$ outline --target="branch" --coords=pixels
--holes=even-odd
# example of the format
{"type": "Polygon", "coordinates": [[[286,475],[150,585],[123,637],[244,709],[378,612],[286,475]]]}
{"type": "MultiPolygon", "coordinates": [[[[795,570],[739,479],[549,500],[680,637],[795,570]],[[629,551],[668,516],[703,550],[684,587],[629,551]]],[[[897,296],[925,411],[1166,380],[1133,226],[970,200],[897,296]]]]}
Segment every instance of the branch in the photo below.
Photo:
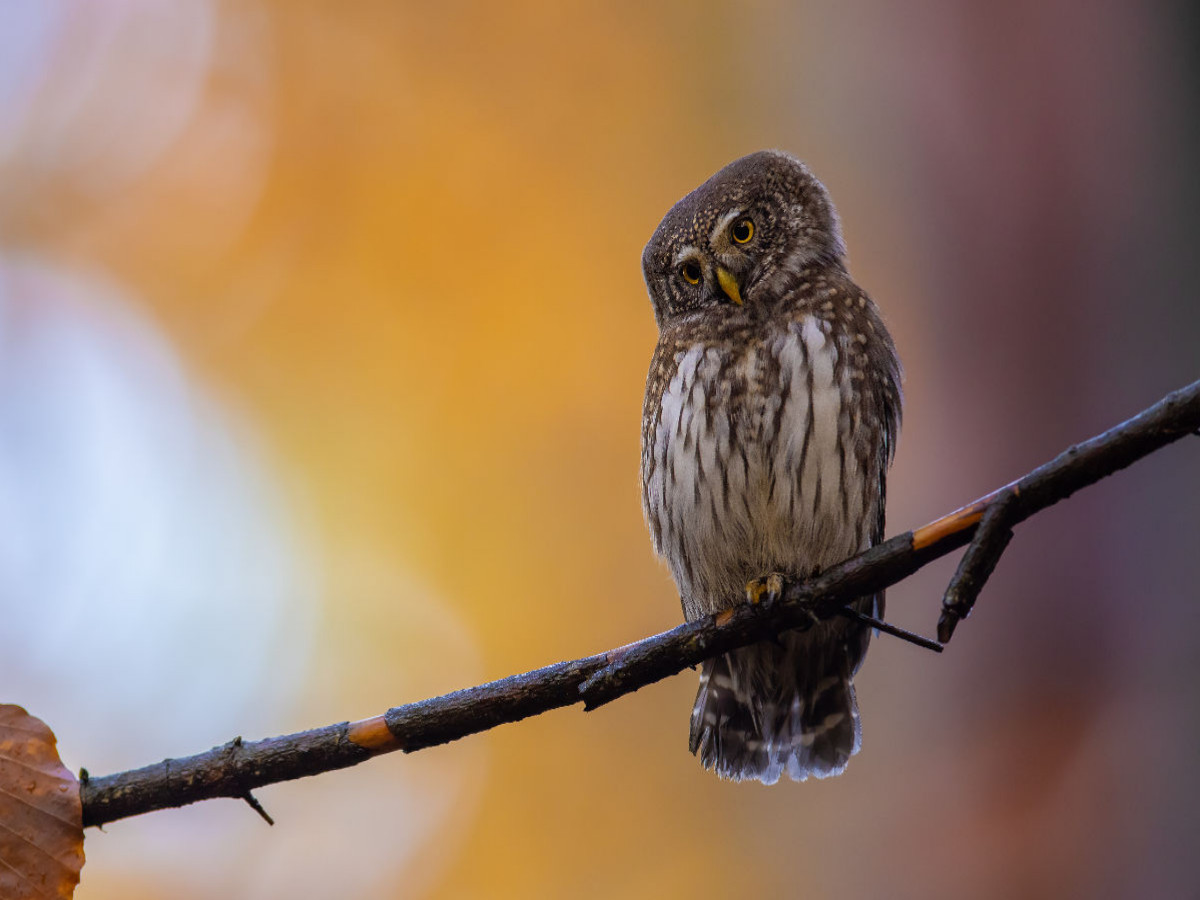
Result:
{"type": "Polygon", "coordinates": [[[1037,512],[1182,437],[1200,431],[1200,383],[1196,382],[1171,394],[1127,422],[1068,450],[1024,477],[917,530],[898,535],[803,582],[787,584],[777,600],[743,604],[612,651],[554,665],[387,711],[376,717],[253,742],[236,740],[188,758],[166,760],[144,768],[97,778],[80,777],[84,825],[99,825],[130,816],[218,797],[244,798],[260,786],[356,765],[378,754],[398,750],[413,752],[580,701],[589,710],[722,653],[841,614],[849,600],[891,587],[923,566],[971,541],[978,529],[981,540],[965,558],[947,596],[939,629],[945,639],[965,614],[1004,547],[1012,528],[1037,512]],[[987,529],[977,526],[991,510],[987,529]]]}

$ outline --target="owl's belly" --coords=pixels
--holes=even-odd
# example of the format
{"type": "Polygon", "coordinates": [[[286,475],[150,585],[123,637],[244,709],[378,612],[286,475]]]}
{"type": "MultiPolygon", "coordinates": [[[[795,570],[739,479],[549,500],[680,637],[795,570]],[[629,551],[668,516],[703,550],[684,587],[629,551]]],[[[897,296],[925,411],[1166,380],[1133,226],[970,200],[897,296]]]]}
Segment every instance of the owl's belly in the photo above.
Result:
{"type": "Polygon", "coordinates": [[[746,580],[775,571],[803,575],[842,560],[865,546],[872,498],[868,478],[851,449],[859,422],[854,410],[849,375],[838,359],[838,348],[825,323],[808,317],[766,335],[765,340],[735,351],[697,343],[679,355],[676,372],[663,397],[661,413],[649,447],[646,511],[656,537],[656,549],[666,558],[681,592],[689,620],[739,602],[746,580]]]}

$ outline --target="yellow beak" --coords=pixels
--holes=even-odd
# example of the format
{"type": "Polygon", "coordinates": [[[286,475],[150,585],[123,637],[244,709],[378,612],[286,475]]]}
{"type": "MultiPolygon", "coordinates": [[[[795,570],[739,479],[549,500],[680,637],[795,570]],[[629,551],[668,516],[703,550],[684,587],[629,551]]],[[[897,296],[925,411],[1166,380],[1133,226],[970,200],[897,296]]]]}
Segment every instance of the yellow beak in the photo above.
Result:
{"type": "Polygon", "coordinates": [[[734,276],[722,267],[717,267],[717,279],[721,288],[728,297],[736,304],[740,306],[743,304],[738,283],[734,276]]]}

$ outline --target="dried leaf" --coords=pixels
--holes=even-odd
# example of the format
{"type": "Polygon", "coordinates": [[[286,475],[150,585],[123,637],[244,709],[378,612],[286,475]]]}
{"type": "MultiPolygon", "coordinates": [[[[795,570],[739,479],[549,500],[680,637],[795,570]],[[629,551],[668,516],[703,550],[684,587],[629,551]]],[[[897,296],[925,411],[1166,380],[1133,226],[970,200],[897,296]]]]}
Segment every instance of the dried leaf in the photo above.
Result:
{"type": "Polygon", "coordinates": [[[43,722],[16,705],[0,704],[0,898],[7,900],[46,900],[72,897],[84,861],[82,815],[79,782],[63,765],[57,753],[55,735],[43,722]]]}

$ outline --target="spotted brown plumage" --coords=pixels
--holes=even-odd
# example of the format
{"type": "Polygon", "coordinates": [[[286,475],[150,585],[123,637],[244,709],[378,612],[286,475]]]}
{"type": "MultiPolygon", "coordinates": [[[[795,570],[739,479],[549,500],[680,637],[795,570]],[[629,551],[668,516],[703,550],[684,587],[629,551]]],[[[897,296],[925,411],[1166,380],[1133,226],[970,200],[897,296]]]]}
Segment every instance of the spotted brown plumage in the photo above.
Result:
{"type": "MultiPolygon", "coordinates": [[[[802,578],[882,540],[886,479],[900,423],[900,370],[895,348],[873,302],[850,278],[835,210],[822,184],[797,160],[781,152],[763,151],[733,162],[673,206],[656,230],[643,254],[643,268],[660,333],[648,376],[642,427],[643,505],[656,551],[665,558],[681,595],[685,615],[690,621],[745,601],[749,583],[773,573],[802,578]]],[[[795,780],[839,774],[859,747],[861,731],[852,680],[866,653],[870,628],[841,618],[712,659],[704,665],[691,723],[690,749],[721,776],[774,783],[785,772],[795,780]]],[[[880,616],[883,594],[856,599],[856,608],[880,616]]]]}

